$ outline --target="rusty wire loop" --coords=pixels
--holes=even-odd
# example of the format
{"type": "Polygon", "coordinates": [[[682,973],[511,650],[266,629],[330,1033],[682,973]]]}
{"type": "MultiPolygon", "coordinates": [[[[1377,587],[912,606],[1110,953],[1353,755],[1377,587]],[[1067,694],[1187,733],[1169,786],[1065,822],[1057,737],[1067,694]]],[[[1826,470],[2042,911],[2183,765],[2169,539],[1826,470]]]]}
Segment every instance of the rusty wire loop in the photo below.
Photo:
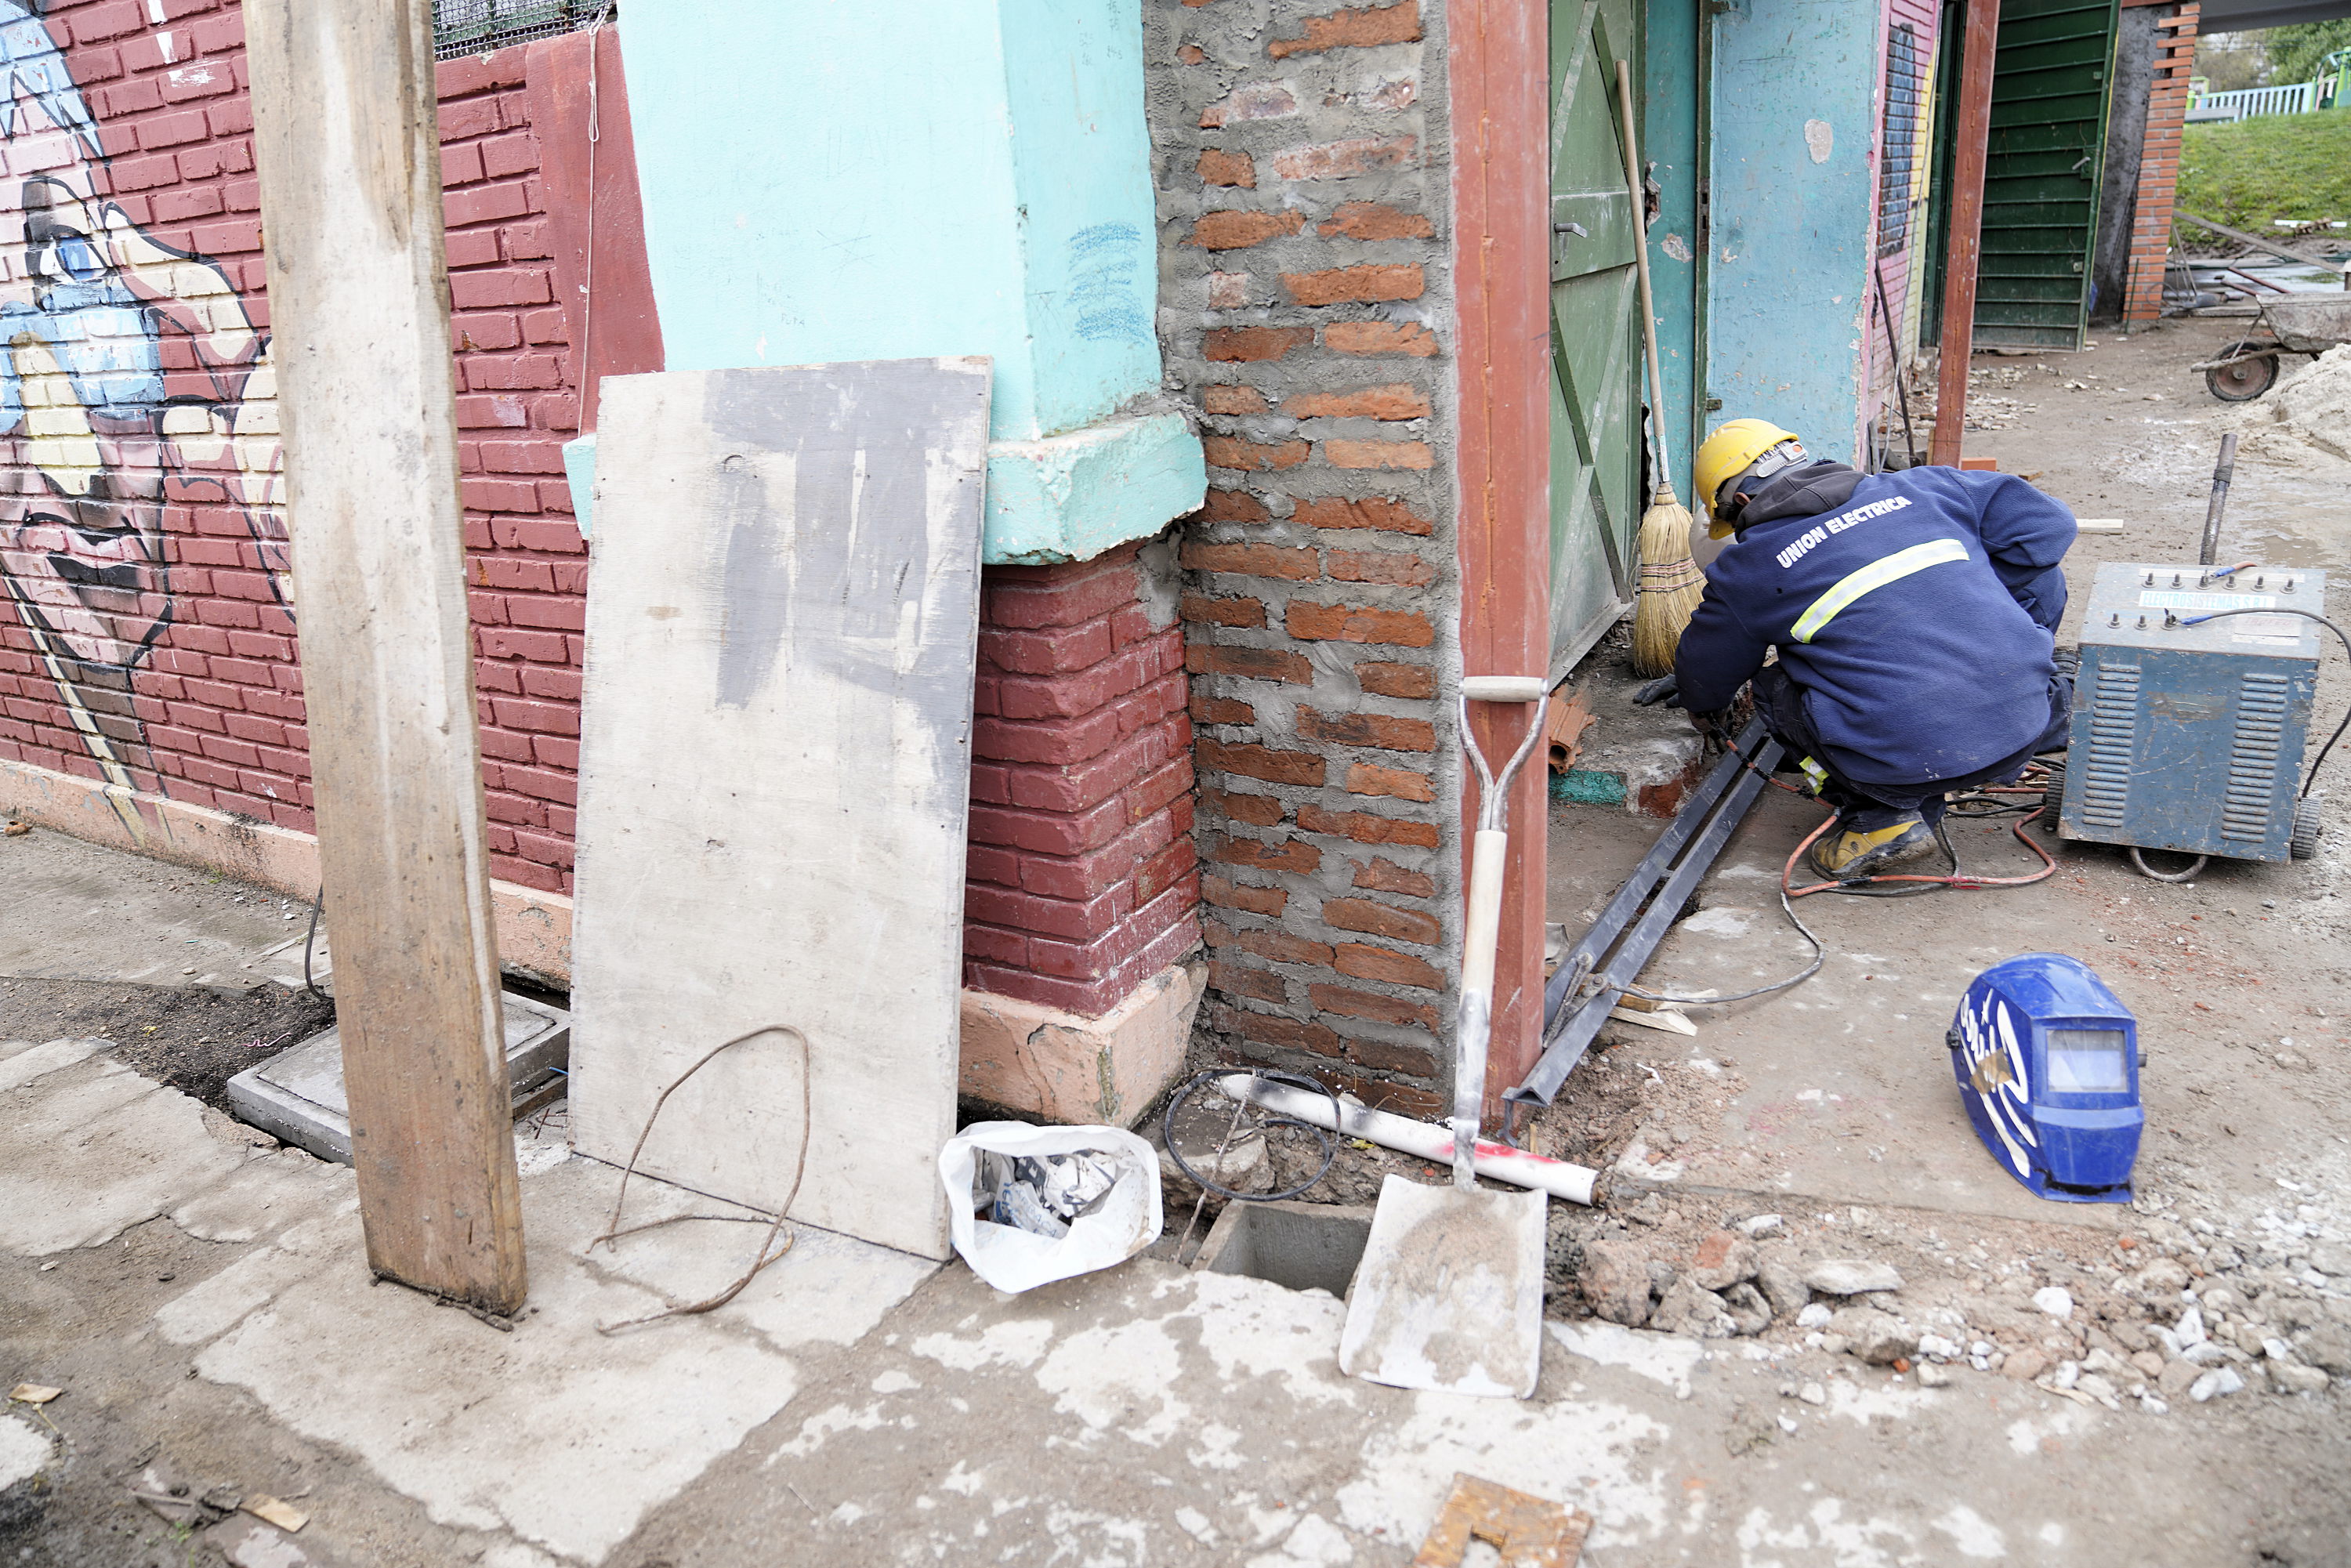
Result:
{"type": "Polygon", "coordinates": [[[597,1326],[599,1333],[609,1334],[671,1318],[709,1312],[733,1301],[760,1272],[789,1252],[793,1238],[786,1237],[782,1247],[770,1251],[799,1190],[804,1176],[812,1125],[812,1054],[806,1034],[790,1026],[768,1025],[733,1038],[708,1051],[663,1090],[649,1114],[625,1167],[606,1230],[589,1243],[590,1252],[599,1244],[610,1246],[623,1237],[687,1220],[755,1221],[758,1216],[686,1214],[619,1228],[626,1191],[644,1146],[668,1098],[712,1061],[728,1050],[767,1034],[788,1034],[799,1043],[802,1071],[802,1127],[789,1188],[768,1225],[749,1269],[719,1294],[689,1305],[673,1306],[647,1316],[597,1326]]]}

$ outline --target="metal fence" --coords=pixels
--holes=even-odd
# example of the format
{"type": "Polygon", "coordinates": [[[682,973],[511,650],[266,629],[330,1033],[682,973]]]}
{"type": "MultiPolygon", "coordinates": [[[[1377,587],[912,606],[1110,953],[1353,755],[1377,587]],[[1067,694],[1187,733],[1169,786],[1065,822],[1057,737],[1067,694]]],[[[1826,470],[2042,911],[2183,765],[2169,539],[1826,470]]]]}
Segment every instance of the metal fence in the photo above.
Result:
{"type": "Polygon", "coordinates": [[[2322,81],[2308,82],[2204,94],[2191,104],[2190,109],[2199,118],[2237,120],[2265,115],[2284,115],[2309,112],[2320,107],[2322,81]]]}
{"type": "Polygon", "coordinates": [[[445,59],[485,52],[590,26],[611,5],[611,0],[434,0],[435,58],[445,59]]]}

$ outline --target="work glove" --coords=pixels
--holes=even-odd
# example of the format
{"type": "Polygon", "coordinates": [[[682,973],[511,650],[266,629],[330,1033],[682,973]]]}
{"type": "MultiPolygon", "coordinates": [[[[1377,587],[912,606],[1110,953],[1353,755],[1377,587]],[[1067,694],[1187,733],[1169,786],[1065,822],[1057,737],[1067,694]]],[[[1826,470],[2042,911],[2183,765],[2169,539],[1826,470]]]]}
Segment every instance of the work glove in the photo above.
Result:
{"type": "Polygon", "coordinates": [[[1653,706],[1662,701],[1668,706],[1677,707],[1682,706],[1678,696],[1677,676],[1672,673],[1644,684],[1637,689],[1632,699],[1635,706],[1653,706]]]}
{"type": "Polygon", "coordinates": [[[1689,712],[1687,716],[1693,727],[1702,737],[1706,756],[1719,756],[1728,749],[1731,737],[1728,709],[1710,712],[1689,712]]]}

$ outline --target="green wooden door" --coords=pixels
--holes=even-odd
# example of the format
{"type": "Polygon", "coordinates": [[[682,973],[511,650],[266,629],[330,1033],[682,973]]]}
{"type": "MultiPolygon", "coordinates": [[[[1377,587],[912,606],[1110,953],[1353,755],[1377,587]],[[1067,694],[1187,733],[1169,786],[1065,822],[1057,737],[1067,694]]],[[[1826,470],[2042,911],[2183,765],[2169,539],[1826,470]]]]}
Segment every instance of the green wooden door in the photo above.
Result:
{"type": "Polygon", "coordinates": [[[2003,0],[2000,16],[1987,158],[1974,340],[1978,345],[2031,345],[2078,350],[2085,338],[2116,18],[2116,0],[2003,0]]]}
{"type": "Polygon", "coordinates": [[[1615,103],[1617,61],[1633,62],[1636,85],[1640,77],[1632,0],[1552,0],[1550,10],[1552,351],[1551,487],[1552,674],[1558,675],[1597,640],[1630,601],[1635,570],[1642,397],[1635,249],[1636,230],[1615,103]]]}

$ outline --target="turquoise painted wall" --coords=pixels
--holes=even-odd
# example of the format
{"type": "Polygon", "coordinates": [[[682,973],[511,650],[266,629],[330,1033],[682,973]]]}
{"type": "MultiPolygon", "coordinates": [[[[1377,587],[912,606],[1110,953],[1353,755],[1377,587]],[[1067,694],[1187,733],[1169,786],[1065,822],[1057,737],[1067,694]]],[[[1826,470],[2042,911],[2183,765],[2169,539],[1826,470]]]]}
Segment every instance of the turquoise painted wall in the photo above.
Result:
{"type": "MultiPolygon", "coordinates": [[[[1156,239],[1138,0],[630,0],[621,14],[649,259],[670,370],[698,370],[914,357],[988,355],[995,362],[985,559],[992,562],[1079,560],[1159,529],[1202,504],[1207,475],[1199,441],[1176,412],[1117,413],[1160,390],[1156,239]]],[[[575,493],[584,492],[594,465],[592,435],[566,449],[575,493]]],[[[580,493],[575,509],[592,527],[590,497],[580,493]]]]}
{"type": "Polygon", "coordinates": [[[621,11],[651,265],[672,370],[984,353],[996,359],[993,429],[998,440],[1030,440],[1086,425],[1160,381],[1154,322],[1156,264],[1138,9],[1133,0],[633,0],[621,11]]]}
{"type": "Polygon", "coordinates": [[[1849,0],[1729,0],[1710,20],[1710,249],[1706,270],[1706,393],[1722,402],[1710,422],[1745,415],[1762,416],[1800,434],[1814,455],[1855,462],[1861,455],[1859,389],[1872,234],[1872,157],[1880,8],[1849,0]]]}
{"type": "Polygon", "coordinates": [[[1661,188],[1659,211],[1647,234],[1654,302],[1659,325],[1662,428],[1668,452],[1669,476],[1686,505],[1691,498],[1691,458],[1702,433],[1702,410],[1698,403],[1701,347],[1698,268],[1699,86],[1704,79],[1699,45],[1701,0],[1652,0],[1644,12],[1642,153],[1661,188]]]}

